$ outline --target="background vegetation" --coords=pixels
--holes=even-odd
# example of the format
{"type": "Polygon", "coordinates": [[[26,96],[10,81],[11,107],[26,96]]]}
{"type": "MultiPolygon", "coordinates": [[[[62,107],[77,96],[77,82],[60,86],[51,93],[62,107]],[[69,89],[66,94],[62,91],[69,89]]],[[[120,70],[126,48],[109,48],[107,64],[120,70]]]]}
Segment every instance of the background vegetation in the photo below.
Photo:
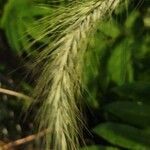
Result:
{"type": "MultiPolygon", "coordinates": [[[[90,40],[87,48],[87,52],[85,57],[86,63],[84,67],[84,79],[86,86],[85,90],[83,92],[84,109],[83,111],[86,122],[87,129],[84,129],[84,140],[87,145],[86,147],[81,143],[82,150],[124,150],[128,149],[135,150],[150,150],[150,66],[150,1],[132,0],[130,2],[126,1],[126,4],[122,4],[113,14],[111,18],[107,18],[103,23],[99,24],[93,39],[90,40]]],[[[65,5],[68,1],[44,1],[52,7],[48,8],[45,8],[41,5],[28,7],[30,2],[24,0],[20,1],[10,0],[8,1],[0,0],[0,21],[1,25],[0,34],[0,103],[0,150],[3,145],[30,135],[35,133],[35,127],[33,118],[35,114],[33,113],[39,108],[33,108],[33,112],[29,114],[27,109],[32,100],[30,98],[18,95],[10,96],[8,92],[3,93],[2,89],[7,89],[28,95],[32,93],[34,85],[34,77],[30,75],[28,66],[25,65],[29,58],[26,56],[31,55],[32,58],[37,52],[32,53],[32,49],[27,48],[29,40],[36,39],[42,31],[37,30],[30,30],[32,23],[38,18],[49,12],[54,13],[55,7],[53,6],[65,5]],[[25,30],[29,37],[24,36],[25,30]]],[[[24,144],[20,146],[14,147],[14,149],[26,149],[24,150],[34,149],[35,140],[30,142],[24,142],[24,144]]],[[[39,41],[33,47],[38,47],[42,43],[46,42],[47,38],[43,41],[39,41]]],[[[39,0],[37,3],[44,2],[39,0]]],[[[9,149],[13,149],[12,145],[9,149]]]]}

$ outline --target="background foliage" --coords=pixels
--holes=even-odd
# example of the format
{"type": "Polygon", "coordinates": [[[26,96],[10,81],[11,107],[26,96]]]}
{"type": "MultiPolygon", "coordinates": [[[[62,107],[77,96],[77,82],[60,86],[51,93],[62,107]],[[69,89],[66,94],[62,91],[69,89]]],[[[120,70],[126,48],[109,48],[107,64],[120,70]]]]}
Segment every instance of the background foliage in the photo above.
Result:
{"type": "MultiPolygon", "coordinates": [[[[87,147],[83,146],[82,149],[95,150],[117,150],[121,149],[142,150],[150,150],[150,144],[150,87],[150,17],[150,2],[147,0],[133,0],[130,2],[126,1],[129,7],[125,7],[127,4],[123,4],[114,12],[112,17],[107,19],[101,24],[99,24],[93,39],[90,40],[85,58],[86,62],[84,69],[84,80],[86,87],[83,93],[84,107],[85,117],[87,121],[87,127],[90,133],[86,130],[84,132],[84,137],[87,147]]],[[[43,31],[42,26],[38,29],[32,30],[31,29],[36,19],[47,13],[55,13],[55,6],[64,5],[69,1],[44,1],[52,7],[45,7],[39,3],[42,1],[37,1],[38,5],[32,5],[30,1],[25,0],[19,1],[12,0],[6,1],[0,0],[0,20],[1,24],[0,35],[0,85],[1,87],[24,93],[28,95],[32,93],[34,80],[32,76],[25,77],[29,71],[28,67],[24,65],[28,59],[28,55],[34,56],[38,52],[33,53],[32,48],[28,49],[29,42],[37,38],[37,43],[33,46],[35,47],[46,44],[47,38],[42,41],[38,41],[38,37],[43,31]]],[[[23,137],[34,133],[34,129],[33,116],[29,114],[26,120],[25,118],[27,110],[27,106],[31,103],[30,101],[13,97],[6,94],[0,94],[0,145],[23,137]]],[[[34,142],[30,143],[17,148],[24,149],[28,149],[34,142]]]]}

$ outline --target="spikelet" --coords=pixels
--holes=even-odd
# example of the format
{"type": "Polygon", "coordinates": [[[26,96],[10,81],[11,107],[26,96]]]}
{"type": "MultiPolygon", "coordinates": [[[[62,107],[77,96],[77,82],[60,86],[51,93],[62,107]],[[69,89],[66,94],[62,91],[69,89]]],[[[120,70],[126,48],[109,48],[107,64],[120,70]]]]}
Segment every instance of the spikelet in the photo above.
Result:
{"type": "MultiPolygon", "coordinates": [[[[39,120],[39,129],[48,128],[50,132],[46,135],[45,140],[45,145],[43,149],[50,150],[48,149],[59,150],[75,150],[79,149],[79,145],[78,138],[80,135],[80,130],[78,126],[82,124],[80,117],[80,111],[77,106],[81,103],[77,101],[77,97],[80,96],[80,92],[82,71],[83,57],[86,47],[87,42],[91,32],[95,28],[97,23],[113,10],[115,9],[118,4],[120,0],[100,0],[98,1],[94,0],[92,1],[86,1],[83,3],[72,5],[57,11],[53,15],[49,15],[39,20],[37,28],[40,26],[43,28],[43,32],[36,41],[46,38],[48,44],[43,48],[37,57],[34,66],[38,68],[40,76],[37,81],[37,84],[34,92],[35,98],[41,105],[37,116],[39,120]]],[[[31,45],[34,44],[35,40],[31,45]]]]}

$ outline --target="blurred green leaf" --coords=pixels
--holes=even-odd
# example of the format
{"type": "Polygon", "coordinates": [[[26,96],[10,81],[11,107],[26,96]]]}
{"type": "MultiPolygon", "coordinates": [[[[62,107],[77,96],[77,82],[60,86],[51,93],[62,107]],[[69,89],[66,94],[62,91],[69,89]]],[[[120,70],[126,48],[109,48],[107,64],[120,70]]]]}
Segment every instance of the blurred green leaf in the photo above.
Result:
{"type": "Polygon", "coordinates": [[[127,28],[131,28],[135,25],[134,24],[139,16],[140,15],[138,11],[133,11],[128,17],[125,23],[125,27],[127,28]]]}
{"type": "Polygon", "coordinates": [[[150,83],[146,82],[135,82],[133,83],[125,84],[121,86],[117,87],[116,86],[113,90],[121,96],[123,96],[128,97],[134,99],[132,100],[143,101],[148,102],[150,98],[150,91],[149,93],[150,87],[150,83]]]}
{"type": "Polygon", "coordinates": [[[146,105],[141,102],[141,103],[136,102],[124,101],[116,101],[118,102],[114,102],[109,104],[105,106],[105,110],[110,113],[110,114],[115,116],[128,123],[136,125],[142,127],[149,127],[150,125],[150,105],[146,105]]]}
{"type": "Polygon", "coordinates": [[[117,14],[121,14],[125,12],[126,12],[127,15],[128,13],[128,7],[131,1],[129,0],[124,0],[126,1],[122,1],[122,2],[119,6],[115,11],[115,14],[119,15],[117,14]]]}
{"type": "Polygon", "coordinates": [[[118,148],[107,146],[95,145],[91,145],[93,146],[89,146],[81,148],[81,150],[120,150],[118,148]]]}
{"type": "Polygon", "coordinates": [[[97,134],[102,137],[109,142],[115,145],[117,145],[121,147],[133,150],[149,150],[150,148],[150,143],[149,138],[150,140],[150,135],[145,133],[145,132],[134,127],[127,125],[115,123],[102,123],[94,128],[93,131],[97,134]]]}
{"type": "Polygon", "coordinates": [[[106,22],[102,22],[99,26],[98,28],[100,31],[101,32],[105,35],[109,37],[114,38],[118,37],[121,32],[121,30],[117,23],[118,22],[114,22],[116,21],[112,19],[106,22]]]}
{"type": "Polygon", "coordinates": [[[52,9],[43,5],[44,6],[34,4],[32,1],[28,0],[14,1],[16,0],[9,0],[5,7],[1,22],[1,27],[5,30],[7,38],[12,49],[16,51],[18,53],[22,53],[23,50],[29,50],[29,46],[32,40],[35,38],[35,40],[39,39],[39,34],[40,36],[42,32],[43,34],[42,27],[38,25],[38,29],[35,29],[35,24],[37,28],[37,22],[36,24],[37,18],[38,18],[44,15],[52,12],[52,9]]]}
{"type": "Polygon", "coordinates": [[[130,47],[130,43],[132,43],[132,39],[128,38],[129,39],[126,39],[120,43],[117,44],[116,49],[115,47],[110,58],[108,62],[108,73],[110,77],[110,79],[119,85],[121,85],[126,82],[132,82],[133,80],[133,70],[131,57],[132,53],[130,48],[128,47],[130,47]]]}

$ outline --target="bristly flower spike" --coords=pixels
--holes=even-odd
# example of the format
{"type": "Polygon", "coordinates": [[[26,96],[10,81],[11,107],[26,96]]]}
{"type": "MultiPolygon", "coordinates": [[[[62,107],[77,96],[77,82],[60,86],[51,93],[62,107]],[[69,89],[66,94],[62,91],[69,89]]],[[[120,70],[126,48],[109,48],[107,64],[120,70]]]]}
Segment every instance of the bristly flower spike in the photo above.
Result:
{"type": "MultiPolygon", "coordinates": [[[[102,20],[105,16],[113,11],[117,6],[121,0],[95,0],[89,1],[89,0],[82,3],[75,3],[75,5],[68,6],[66,9],[62,8],[52,15],[45,16],[45,17],[39,20],[39,26],[44,29],[42,33],[37,40],[47,39],[47,44],[41,51],[38,55],[35,62],[34,67],[38,69],[40,76],[37,81],[37,84],[34,92],[34,96],[35,100],[41,104],[37,117],[39,121],[39,129],[49,129],[50,132],[46,135],[45,140],[45,144],[44,149],[49,150],[49,149],[58,150],[79,150],[79,144],[78,139],[80,135],[80,130],[79,125],[83,123],[80,118],[80,112],[79,108],[80,102],[77,100],[80,95],[80,87],[82,87],[82,72],[83,58],[87,43],[90,35],[92,31],[96,28],[96,24],[102,20]]],[[[33,42],[31,45],[35,43],[33,42]]]]}

